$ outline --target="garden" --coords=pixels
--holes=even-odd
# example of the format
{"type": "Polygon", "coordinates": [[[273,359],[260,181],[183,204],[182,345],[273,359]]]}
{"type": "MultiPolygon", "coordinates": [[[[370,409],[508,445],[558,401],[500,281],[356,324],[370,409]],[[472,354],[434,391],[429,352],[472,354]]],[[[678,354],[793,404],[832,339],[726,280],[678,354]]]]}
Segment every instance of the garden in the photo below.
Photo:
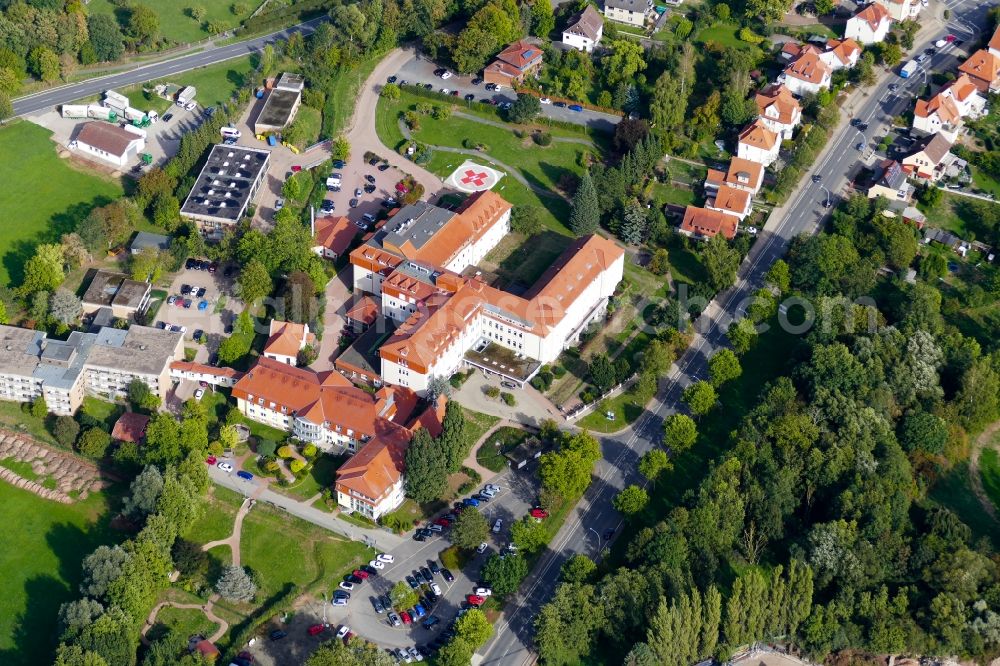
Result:
{"type": "Polygon", "coordinates": [[[524,429],[508,426],[502,426],[490,435],[477,451],[477,462],[484,467],[494,472],[501,472],[507,468],[508,460],[504,454],[514,449],[527,439],[530,433],[524,429]]]}

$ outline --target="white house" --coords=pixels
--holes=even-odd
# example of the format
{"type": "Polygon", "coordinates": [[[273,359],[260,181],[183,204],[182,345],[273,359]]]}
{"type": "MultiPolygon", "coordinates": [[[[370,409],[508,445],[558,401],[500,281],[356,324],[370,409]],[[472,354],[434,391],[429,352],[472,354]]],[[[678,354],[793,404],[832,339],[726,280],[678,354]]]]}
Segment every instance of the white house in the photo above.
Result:
{"type": "Polygon", "coordinates": [[[269,338],[263,349],[263,356],[288,365],[296,365],[299,352],[309,345],[315,344],[315,335],[310,332],[308,324],[302,324],[291,322],[272,320],[270,323],[269,338]]]}
{"type": "Polygon", "coordinates": [[[83,124],[74,141],[70,143],[70,148],[75,148],[84,154],[119,168],[124,168],[131,162],[136,160],[145,147],[145,132],[136,128],[129,128],[123,129],[113,124],[100,121],[94,121],[83,124]]]}
{"type": "Polygon", "coordinates": [[[739,136],[737,148],[738,157],[768,166],[778,158],[780,147],[779,135],[768,128],[762,120],[757,119],[743,130],[739,136]]]}
{"type": "Polygon", "coordinates": [[[986,112],[987,100],[968,76],[963,72],[958,78],[948,83],[929,99],[916,101],[912,127],[926,134],[941,133],[954,143],[966,117],[976,119],[986,112]]]}
{"type": "Polygon", "coordinates": [[[855,66],[861,54],[862,50],[858,43],[851,39],[837,40],[831,39],[827,41],[826,48],[820,55],[820,59],[834,71],[845,68],[849,69],[855,66]]]}
{"type": "Polygon", "coordinates": [[[603,34],[603,18],[593,5],[587,4],[584,10],[574,18],[562,33],[562,43],[575,49],[590,53],[599,43],[603,34]]]}
{"type": "Polygon", "coordinates": [[[820,57],[821,51],[813,45],[800,46],[787,43],[782,53],[793,58],[777,78],[777,82],[785,85],[795,95],[815,94],[830,87],[832,74],[832,68],[820,57]]]}
{"type": "Polygon", "coordinates": [[[750,193],[743,189],[734,188],[727,185],[721,185],[712,197],[708,199],[705,208],[718,211],[735,217],[742,221],[749,215],[752,209],[752,198],[750,193]]]}
{"type": "Polygon", "coordinates": [[[921,9],[921,0],[874,0],[888,11],[891,18],[895,21],[900,22],[917,16],[921,9]]]}
{"type": "Polygon", "coordinates": [[[755,98],[759,113],[758,117],[768,129],[779,134],[783,140],[792,138],[794,128],[801,123],[801,106],[788,88],[782,84],[772,84],[757,94],[755,98]]]}
{"type": "Polygon", "coordinates": [[[604,16],[610,20],[643,28],[652,11],[652,0],[604,0],[604,16]]]}
{"type": "Polygon", "coordinates": [[[882,4],[872,3],[863,8],[847,21],[844,35],[845,39],[852,39],[864,45],[883,42],[891,27],[892,19],[888,11],[882,4]]]}

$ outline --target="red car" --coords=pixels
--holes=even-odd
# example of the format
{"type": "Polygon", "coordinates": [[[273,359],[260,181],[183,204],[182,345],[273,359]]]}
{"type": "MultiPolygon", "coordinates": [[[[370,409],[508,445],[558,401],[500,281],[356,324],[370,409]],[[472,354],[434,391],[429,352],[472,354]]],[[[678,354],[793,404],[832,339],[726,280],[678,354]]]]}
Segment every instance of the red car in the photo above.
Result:
{"type": "Polygon", "coordinates": [[[955,42],[957,38],[954,34],[950,34],[946,35],[945,40],[949,43],[955,42]]]}
{"type": "Polygon", "coordinates": [[[485,598],[481,596],[475,595],[468,595],[466,599],[468,603],[474,606],[479,606],[485,603],[485,598]]]}
{"type": "Polygon", "coordinates": [[[205,461],[208,465],[212,465],[214,466],[217,462],[217,458],[214,456],[208,456],[205,461]]]}
{"type": "Polygon", "coordinates": [[[296,173],[301,171],[302,169],[301,165],[292,165],[291,167],[291,171],[296,173]]]}
{"type": "Polygon", "coordinates": [[[400,613],[400,617],[403,623],[408,625],[413,621],[410,615],[407,611],[403,611],[400,613]]]}
{"type": "Polygon", "coordinates": [[[548,512],[543,509],[535,508],[530,511],[530,515],[532,518],[541,519],[547,518],[549,516],[548,512]]]}
{"type": "Polygon", "coordinates": [[[451,523],[450,522],[450,521],[445,518],[439,518],[435,520],[434,519],[434,524],[439,525],[443,527],[449,527],[451,523]]]}
{"type": "Polygon", "coordinates": [[[307,628],[307,633],[311,636],[315,636],[325,631],[326,627],[322,624],[315,624],[307,628]]]}
{"type": "Polygon", "coordinates": [[[363,580],[369,579],[369,573],[365,571],[359,569],[353,571],[353,575],[363,580]]]}
{"type": "Polygon", "coordinates": [[[347,645],[352,637],[354,636],[354,633],[349,631],[344,635],[343,640],[344,644],[347,645]]]}

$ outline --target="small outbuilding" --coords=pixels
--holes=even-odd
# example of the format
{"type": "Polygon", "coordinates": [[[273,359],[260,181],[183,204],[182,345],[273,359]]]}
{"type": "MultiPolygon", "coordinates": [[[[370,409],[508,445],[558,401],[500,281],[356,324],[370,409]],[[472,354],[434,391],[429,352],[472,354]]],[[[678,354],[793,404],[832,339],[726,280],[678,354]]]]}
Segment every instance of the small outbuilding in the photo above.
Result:
{"type": "Polygon", "coordinates": [[[145,415],[134,412],[124,412],[115,423],[111,435],[114,440],[140,444],[145,436],[150,417],[145,415]]]}
{"type": "Polygon", "coordinates": [[[111,123],[100,121],[94,121],[83,124],[70,146],[85,155],[120,168],[126,167],[129,163],[138,159],[140,153],[145,147],[145,132],[136,128],[121,128],[111,123]]]}
{"type": "Polygon", "coordinates": [[[287,72],[281,74],[268,94],[267,98],[254,124],[254,130],[257,135],[279,131],[291,124],[300,105],[302,92],[304,88],[304,79],[301,75],[287,72]]]}
{"type": "Polygon", "coordinates": [[[161,252],[166,252],[170,246],[170,237],[163,235],[140,231],[136,233],[129,247],[131,254],[135,255],[141,253],[144,249],[153,248],[161,252]]]}

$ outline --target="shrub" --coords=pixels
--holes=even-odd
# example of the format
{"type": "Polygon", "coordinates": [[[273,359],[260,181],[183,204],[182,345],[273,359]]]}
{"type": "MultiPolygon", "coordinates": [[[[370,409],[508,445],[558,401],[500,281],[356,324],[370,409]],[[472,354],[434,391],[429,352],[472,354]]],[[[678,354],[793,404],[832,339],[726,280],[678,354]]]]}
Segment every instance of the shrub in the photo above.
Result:
{"type": "Polygon", "coordinates": [[[532,135],[533,142],[540,146],[549,146],[552,142],[552,134],[545,132],[537,132],[532,135]]]}
{"type": "Polygon", "coordinates": [[[291,446],[287,445],[284,445],[277,450],[277,455],[282,458],[288,458],[293,457],[293,450],[291,446]]]}
{"type": "Polygon", "coordinates": [[[412,517],[397,512],[393,512],[383,516],[380,521],[383,526],[391,530],[402,533],[410,530],[414,525],[414,521],[412,517]]]}
{"type": "Polygon", "coordinates": [[[485,389],[485,393],[488,397],[493,398],[497,398],[500,394],[500,389],[494,386],[490,386],[485,389]]]}
{"type": "Polygon", "coordinates": [[[552,374],[557,378],[561,378],[566,374],[566,370],[563,366],[559,365],[554,365],[551,369],[552,374]]]}
{"type": "Polygon", "coordinates": [[[297,476],[305,469],[306,465],[304,461],[297,459],[293,459],[289,465],[291,473],[297,476]]]}
{"type": "Polygon", "coordinates": [[[516,398],[512,393],[506,392],[501,393],[501,398],[505,404],[512,407],[516,405],[516,398]]]}
{"type": "Polygon", "coordinates": [[[312,459],[316,457],[318,450],[315,445],[310,443],[305,445],[302,450],[302,455],[308,459],[312,459]]]}

